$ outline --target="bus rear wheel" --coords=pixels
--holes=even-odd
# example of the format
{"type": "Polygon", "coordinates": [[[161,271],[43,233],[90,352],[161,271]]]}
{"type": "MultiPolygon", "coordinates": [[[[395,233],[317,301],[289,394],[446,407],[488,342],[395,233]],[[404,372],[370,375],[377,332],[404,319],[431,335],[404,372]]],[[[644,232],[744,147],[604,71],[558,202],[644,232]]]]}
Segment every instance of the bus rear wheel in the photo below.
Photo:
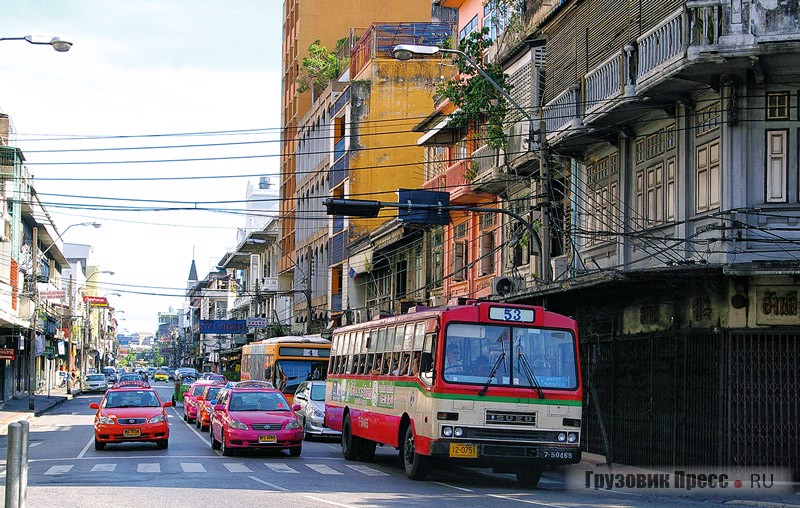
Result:
{"type": "Polygon", "coordinates": [[[538,484],[543,472],[544,468],[540,466],[536,466],[518,470],[516,474],[517,481],[520,486],[524,488],[535,488],[538,484]]]}
{"type": "Polygon", "coordinates": [[[430,457],[416,453],[415,448],[415,440],[414,433],[411,423],[407,428],[401,451],[404,469],[408,478],[414,480],[423,480],[426,478],[430,468],[430,457]]]}
{"type": "Polygon", "coordinates": [[[377,442],[365,439],[364,439],[362,441],[362,447],[359,454],[359,460],[363,462],[369,462],[374,459],[377,442]]]}
{"type": "Polygon", "coordinates": [[[342,440],[341,442],[343,455],[346,460],[351,461],[358,460],[363,447],[363,441],[360,437],[352,435],[350,416],[348,413],[344,420],[342,428],[342,440]]]}

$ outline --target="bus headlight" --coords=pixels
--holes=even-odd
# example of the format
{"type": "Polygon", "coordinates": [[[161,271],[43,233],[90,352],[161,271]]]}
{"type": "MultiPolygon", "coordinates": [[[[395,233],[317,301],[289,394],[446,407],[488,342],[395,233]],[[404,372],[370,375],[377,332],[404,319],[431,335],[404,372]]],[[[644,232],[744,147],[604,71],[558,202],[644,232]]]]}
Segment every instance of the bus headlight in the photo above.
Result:
{"type": "Polygon", "coordinates": [[[557,440],[560,442],[565,442],[567,438],[567,437],[566,433],[562,432],[560,432],[557,437],[557,440]]]}
{"type": "Polygon", "coordinates": [[[459,427],[457,427],[454,429],[454,433],[455,437],[459,437],[459,438],[463,436],[463,429],[459,427]]]}
{"type": "Polygon", "coordinates": [[[453,428],[449,426],[444,426],[441,431],[443,436],[446,437],[452,437],[453,433],[453,428]]]}
{"type": "Polygon", "coordinates": [[[569,433],[568,434],[567,441],[570,443],[576,443],[578,440],[578,434],[576,433],[571,432],[569,433]]]}

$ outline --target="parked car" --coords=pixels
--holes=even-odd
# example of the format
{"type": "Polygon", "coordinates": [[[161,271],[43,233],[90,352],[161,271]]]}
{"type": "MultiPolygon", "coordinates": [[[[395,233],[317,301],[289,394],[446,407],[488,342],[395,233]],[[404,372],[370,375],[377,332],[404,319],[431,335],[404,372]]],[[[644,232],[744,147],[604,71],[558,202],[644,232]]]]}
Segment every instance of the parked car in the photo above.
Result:
{"type": "Polygon", "coordinates": [[[294,396],[294,404],[300,408],[295,411],[302,425],[305,439],[310,440],[314,437],[341,437],[341,432],[326,427],[324,423],[325,413],[325,397],[326,383],[323,381],[305,381],[299,385],[294,396]]]}
{"type": "Polygon", "coordinates": [[[194,382],[187,391],[183,393],[183,418],[185,422],[193,423],[197,417],[198,405],[197,398],[202,395],[203,392],[206,387],[215,383],[214,381],[206,380],[200,380],[194,382]]]}
{"type": "Polygon", "coordinates": [[[230,456],[233,449],[288,449],[293,458],[301,455],[303,435],[302,427],[294,411],[300,406],[291,407],[281,392],[273,388],[249,387],[234,386],[225,390],[218,398],[212,413],[210,434],[211,448],[215,450],[220,449],[224,456],[230,456]]]}
{"type": "Polygon", "coordinates": [[[96,450],[103,450],[107,444],[133,441],[154,442],[162,449],[168,447],[169,429],[165,408],[172,405],[171,401],[162,402],[155,389],[140,381],[128,382],[121,386],[109,388],[99,404],[93,401],[89,407],[97,410],[94,423],[96,450]]]}
{"type": "Polygon", "coordinates": [[[213,405],[216,404],[218,394],[225,385],[221,383],[216,383],[205,387],[202,394],[197,397],[197,415],[195,421],[196,427],[202,431],[208,430],[210,427],[211,414],[213,410],[213,405]]]}
{"type": "Polygon", "coordinates": [[[84,390],[88,392],[105,392],[108,388],[108,384],[105,374],[88,374],[85,379],[84,390]]]}

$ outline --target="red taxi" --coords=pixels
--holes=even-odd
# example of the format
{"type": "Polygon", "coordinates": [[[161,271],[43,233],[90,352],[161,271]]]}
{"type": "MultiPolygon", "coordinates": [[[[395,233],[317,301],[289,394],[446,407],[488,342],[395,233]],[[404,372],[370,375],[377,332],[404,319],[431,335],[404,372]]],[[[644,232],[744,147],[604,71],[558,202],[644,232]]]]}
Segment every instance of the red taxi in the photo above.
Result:
{"type": "Polygon", "coordinates": [[[201,395],[197,397],[197,415],[195,421],[196,427],[201,430],[204,431],[208,429],[210,425],[211,413],[213,411],[212,402],[216,402],[219,391],[226,385],[223,383],[216,384],[205,386],[201,395]]]}
{"type": "Polygon", "coordinates": [[[223,455],[230,456],[233,449],[288,449],[293,458],[301,455],[303,435],[302,426],[294,411],[299,410],[299,406],[292,408],[279,390],[271,388],[236,386],[225,390],[219,396],[212,412],[210,436],[212,450],[221,449],[223,455]]]}
{"type": "Polygon", "coordinates": [[[217,383],[217,381],[205,380],[198,380],[191,385],[188,391],[183,393],[183,417],[184,421],[192,423],[197,419],[198,405],[197,397],[201,396],[205,388],[210,385],[217,383]]]}
{"type": "Polygon", "coordinates": [[[156,391],[145,382],[129,381],[119,383],[107,391],[100,403],[90,403],[89,407],[97,410],[94,423],[95,433],[95,450],[103,450],[108,443],[136,442],[155,442],[160,449],[168,448],[169,430],[165,408],[172,406],[171,401],[162,402],[156,391]]]}

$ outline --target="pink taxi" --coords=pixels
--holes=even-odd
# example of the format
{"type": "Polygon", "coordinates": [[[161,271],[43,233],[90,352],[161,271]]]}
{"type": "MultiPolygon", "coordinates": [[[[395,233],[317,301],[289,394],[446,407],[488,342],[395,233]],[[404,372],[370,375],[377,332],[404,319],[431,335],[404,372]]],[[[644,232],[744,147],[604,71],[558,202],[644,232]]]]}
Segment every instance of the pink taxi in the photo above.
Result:
{"type": "Polygon", "coordinates": [[[300,456],[302,449],[303,432],[301,424],[294,412],[300,409],[299,405],[293,408],[289,404],[281,392],[277,389],[253,387],[234,387],[221,392],[212,413],[210,435],[212,450],[221,449],[222,455],[229,456],[233,449],[288,449],[292,457],[300,456]]]}
{"type": "Polygon", "coordinates": [[[199,404],[197,398],[202,395],[207,386],[217,383],[217,381],[207,380],[198,380],[191,385],[188,391],[183,393],[183,417],[184,421],[192,423],[197,419],[199,404]]]}

